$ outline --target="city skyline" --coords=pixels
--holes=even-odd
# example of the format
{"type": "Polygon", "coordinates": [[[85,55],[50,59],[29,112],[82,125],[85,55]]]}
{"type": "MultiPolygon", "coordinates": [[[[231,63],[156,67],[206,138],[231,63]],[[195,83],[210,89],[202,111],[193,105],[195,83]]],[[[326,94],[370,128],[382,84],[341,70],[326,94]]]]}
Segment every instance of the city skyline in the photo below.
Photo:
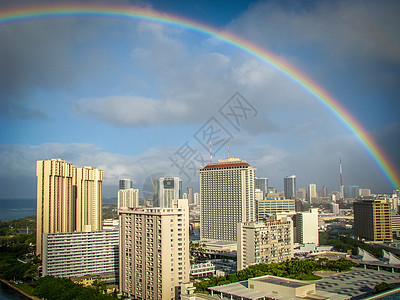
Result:
{"type": "MultiPolygon", "coordinates": [[[[229,143],[232,156],[241,157],[257,168],[256,177],[269,177],[270,185],[283,191],[283,178],[289,174],[296,174],[296,187],[305,187],[312,182],[331,190],[339,190],[339,157],[343,163],[343,185],[371,189],[373,193],[390,192],[393,187],[351,131],[309,93],[273,67],[213,37],[185,28],[154,22],[125,18],[69,16],[62,18],[41,18],[12,23],[0,23],[0,40],[5,47],[0,48],[1,140],[1,198],[34,198],[36,191],[35,164],[37,160],[62,158],[80,167],[90,164],[104,171],[103,189],[105,197],[116,196],[119,178],[134,178],[134,187],[141,189],[145,179],[155,173],[161,172],[182,178],[184,188],[191,186],[198,190],[198,178],[196,174],[189,181],[169,160],[186,142],[199,151],[207,163],[210,153],[195,139],[195,134],[212,116],[232,134],[229,143]],[[238,91],[258,113],[236,128],[220,115],[218,110],[238,91]],[[26,184],[20,189],[21,180],[26,184]]],[[[397,111],[399,107],[399,22],[397,17],[400,7],[396,1],[388,1],[383,5],[374,1],[285,3],[277,1],[251,1],[232,4],[225,1],[177,4],[173,1],[126,2],[115,1],[116,5],[133,5],[186,18],[238,36],[267,50],[300,70],[328,92],[356,119],[384,150],[395,168],[400,169],[400,159],[396,153],[400,132],[397,111]],[[385,47],[389,40],[392,47],[385,47]]],[[[228,157],[228,146],[213,148],[213,160],[228,157]]],[[[24,5],[24,1],[0,1],[0,12],[10,5],[24,5]]]]}

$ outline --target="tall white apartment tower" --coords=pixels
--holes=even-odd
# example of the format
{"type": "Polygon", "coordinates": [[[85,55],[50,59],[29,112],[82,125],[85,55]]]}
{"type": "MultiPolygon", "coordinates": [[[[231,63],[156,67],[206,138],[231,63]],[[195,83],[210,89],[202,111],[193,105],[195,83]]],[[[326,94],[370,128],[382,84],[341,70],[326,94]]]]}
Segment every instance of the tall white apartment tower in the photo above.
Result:
{"type": "Polygon", "coordinates": [[[102,191],[103,171],[93,167],[85,167],[81,168],[76,168],[76,232],[89,231],[97,231],[102,229],[102,191]]]}
{"type": "Polygon", "coordinates": [[[183,283],[189,282],[190,263],[189,258],[189,212],[187,199],[172,200],[172,208],[144,208],[124,209],[119,211],[120,221],[120,272],[119,279],[121,292],[126,296],[136,299],[178,299],[180,287],[183,283]]]}
{"type": "Polygon", "coordinates": [[[155,185],[155,190],[154,195],[153,206],[157,207],[168,208],[172,207],[172,199],[182,199],[182,180],[178,177],[162,177],[158,179],[155,185]]]}
{"type": "Polygon", "coordinates": [[[38,160],[36,173],[37,177],[37,240],[36,249],[37,255],[41,255],[42,251],[42,241],[43,233],[59,233],[89,231],[96,231],[102,229],[102,189],[103,171],[93,167],[75,168],[73,164],[67,163],[62,159],[38,160]]]}
{"type": "Polygon", "coordinates": [[[118,192],[118,208],[127,207],[138,207],[139,205],[139,191],[140,190],[131,188],[129,189],[120,189],[118,192]]]}
{"type": "Polygon", "coordinates": [[[200,232],[202,240],[212,240],[237,241],[237,224],[243,222],[251,222],[256,220],[256,211],[254,181],[256,168],[251,167],[248,163],[237,158],[220,159],[218,163],[211,163],[201,168],[199,172],[200,184],[200,232]]]}

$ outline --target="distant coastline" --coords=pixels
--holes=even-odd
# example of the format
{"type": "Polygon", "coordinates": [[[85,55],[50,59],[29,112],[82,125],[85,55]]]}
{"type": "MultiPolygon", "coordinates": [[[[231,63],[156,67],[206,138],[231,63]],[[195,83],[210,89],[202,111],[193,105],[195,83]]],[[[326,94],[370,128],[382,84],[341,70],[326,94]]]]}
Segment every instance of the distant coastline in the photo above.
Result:
{"type": "Polygon", "coordinates": [[[36,215],[36,199],[0,199],[0,220],[6,221],[12,218],[16,219],[23,218],[29,216],[36,215]]]}
{"type": "MultiPolygon", "coordinates": [[[[0,220],[6,221],[12,218],[17,219],[23,218],[29,216],[36,215],[36,198],[32,199],[0,199],[0,220]]],[[[103,204],[112,204],[117,203],[117,199],[112,198],[103,199],[103,204]]]]}

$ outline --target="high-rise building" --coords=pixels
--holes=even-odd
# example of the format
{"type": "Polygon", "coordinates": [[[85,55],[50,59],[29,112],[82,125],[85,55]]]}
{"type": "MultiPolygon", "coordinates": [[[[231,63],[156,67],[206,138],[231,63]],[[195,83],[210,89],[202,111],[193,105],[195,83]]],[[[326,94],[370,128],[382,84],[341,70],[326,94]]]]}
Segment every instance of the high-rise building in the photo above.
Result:
{"type": "Polygon", "coordinates": [[[314,243],[317,245],[319,244],[318,221],[318,209],[310,209],[310,212],[304,212],[298,213],[294,216],[295,222],[295,242],[301,244],[314,243]]]}
{"type": "Polygon", "coordinates": [[[255,168],[251,167],[248,163],[237,158],[220,159],[218,163],[211,163],[200,169],[199,175],[200,183],[200,235],[201,239],[210,240],[237,241],[237,224],[243,222],[251,222],[256,220],[256,213],[254,189],[254,180],[255,168]]]}
{"type": "Polygon", "coordinates": [[[317,189],[316,184],[311,183],[311,184],[308,185],[308,199],[310,204],[312,203],[312,199],[317,197],[318,196],[317,191],[317,189]]]}
{"type": "Polygon", "coordinates": [[[181,284],[189,281],[190,264],[189,259],[189,212],[187,199],[172,200],[172,208],[140,208],[120,210],[120,274],[119,279],[121,292],[126,296],[136,299],[178,299],[181,284]]]}
{"type": "Polygon", "coordinates": [[[354,215],[354,234],[359,237],[371,241],[381,242],[386,241],[392,241],[392,228],[391,211],[390,204],[385,200],[376,199],[374,200],[364,200],[358,201],[353,203],[354,215]]]}
{"type": "Polygon", "coordinates": [[[345,194],[345,198],[354,198],[354,199],[359,197],[360,193],[359,192],[359,186],[348,186],[347,191],[345,194]]]}
{"type": "Polygon", "coordinates": [[[41,255],[42,251],[42,243],[43,233],[58,233],[102,230],[102,189],[103,171],[93,167],[75,168],[73,164],[67,163],[62,159],[52,159],[37,161],[37,168],[36,172],[37,176],[37,239],[36,249],[37,255],[41,255]]]}
{"type": "Polygon", "coordinates": [[[73,164],[67,163],[62,159],[47,160],[37,161],[37,168],[36,172],[37,178],[37,224],[36,251],[39,256],[42,251],[42,233],[71,232],[76,229],[76,207],[74,185],[75,187],[75,169],[73,164]]]}
{"type": "Polygon", "coordinates": [[[189,205],[192,204],[194,204],[194,196],[193,189],[192,187],[188,187],[187,190],[187,197],[189,205]]]}
{"type": "Polygon", "coordinates": [[[97,231],[102,229],[102,189],[103,171],[93,167],[85,167],[81,168],[76,168],[76,232],[87,231],[97,231]]]}
{"type": "Polygon", "coordinates": [[[307,192],[305,188],[299,188],[296,194],[296,199],[302,200],[306,200],[307,192]]]}
{"type": "Polygon", "coordinates": [[[296,197],[296,176],[294,175],[290,175],[292,176],[286,176],[284,179],[284,195],[286,199],[295,199],[296,197]]]}
{"type": "Polygon", "coordinates": [[[325,186],[323,186],[322,189],[322,197],[327,197],[328,195],[327,187],[325,186]]]}
{"type": "Polygon", "coordinates": [[[200,194],[198,193],[194,193],[194,204],[196,205],[200,205],[200,194]]]}
{"type": "Polygon", "coordinates": [[[127,207],[138,207],[139,205],[139,191],[140,190],[131,188],[129,189],[122,189],[118,191],[118,208],[127,207]]]}
{"type": "Polygon", "coordinates": [[[134,188],[133,187],[132,180],[128,179],[123,179],[119,180],[119,190],[128,189],[134,188]]]}
{"type": "Polygon", "coordinates": [[[256,188],[260,189],[263,193],[263,197],[265,197],[268,192],[268,178],[262,177],[255,177],[255,188],[256,188]]]}
{"type": "Polygon", "coordinates": [[[170,208],[172,204],[172,199],[182,199],[182,180],[178,177],[162,177],[155,181],[154,188],[153,206],[156,207],[170,208]]]}
{"type": "Polygon", "coordinates": [[[292,220],[289,218],[283,218],[279,220],[260,222],[240,223],[238,226],[237,257],[237,270],[240,271],[254,264],[264,263],[265,264],[282,262],[293,258],[293,230],[292,220]]]}
{"type": "Polygon", "coordinates": [[[43,276],[67,277],[66,278],[88,275],[99,275],[108,273],[112,273],[114,277],[117,277],[119,272],[119,231],[118,230],[112,230],[85,232],[55,233],[47,233],[43,234],[43,276]]]}

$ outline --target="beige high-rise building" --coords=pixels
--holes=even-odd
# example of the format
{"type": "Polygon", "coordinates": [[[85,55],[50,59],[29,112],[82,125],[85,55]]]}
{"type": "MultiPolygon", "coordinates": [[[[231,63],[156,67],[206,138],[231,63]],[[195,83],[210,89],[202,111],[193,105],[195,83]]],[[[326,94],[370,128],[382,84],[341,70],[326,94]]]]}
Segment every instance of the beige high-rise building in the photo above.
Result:
{"type": "Polygon", "coordinates": [[[43,233],[62,233],[89,230],[101,230],[101,221],[102,185],[103,171],[90,167],[76,169],[73,164],[67,163],[62,159],[45,160],[37,161],[37,168],[36,172],[37,178],[37,241],[36,249],[37,255],[41,255],[42,251],[42,237],[43,233]]]}
{"type": "Polygon", "coordinates": [[[92,167],[85,167],[81,168],[76,168],[76,173],[76,232],[89,231],[97,231],[102,229],[102,189],[103,171],[92,167]]]}
{"type": "Polygon", "coordinates": [[[314,183],[308,185],[308,198],[310,205],[312,202],[313,198],[316,198],[318,196],[316,184],[312,184],[314,183]]]}
{"type": "Polygon", "coordinates": [[[270,263],[278,263],[293,258],[293,227],[291,218],[285,217],[277,220],[261,222],[239,223],[238,228],[237,255],[237,270],[239,271],[244,269],[251,265],[261,263],[269,264],[270,263]]]}
{"type": "Polygon", "coordinates": [[[254,181],[255,177],[255,168],[251,167],[248,163],[237,158],[220,159],[218,163],[211,163],[200,169],[199,175],[200,179],[200,236],[202,240],[210,240],[233,241],[237,241],[237,224],[243,222],[251,222],[256,220],[256,210],[254,181]]]}
{"type": "Polygon", "coordinates": [[[139,191],[140,190],[131,188],[129,189],[120,189],[118,192],[118,208],[127,207],[138,207],[139,205],[139,191]]]}
{"type": "Polygon", "coordinates": [[[172,200],[172,208],[142,208],[124,209],[119,211],[120,221],[120,291],[126,296],[138,299],[178,299],[181,284],[189,281],[190,264],[189,257],[189,211],[187,199],[172,200]]]}

